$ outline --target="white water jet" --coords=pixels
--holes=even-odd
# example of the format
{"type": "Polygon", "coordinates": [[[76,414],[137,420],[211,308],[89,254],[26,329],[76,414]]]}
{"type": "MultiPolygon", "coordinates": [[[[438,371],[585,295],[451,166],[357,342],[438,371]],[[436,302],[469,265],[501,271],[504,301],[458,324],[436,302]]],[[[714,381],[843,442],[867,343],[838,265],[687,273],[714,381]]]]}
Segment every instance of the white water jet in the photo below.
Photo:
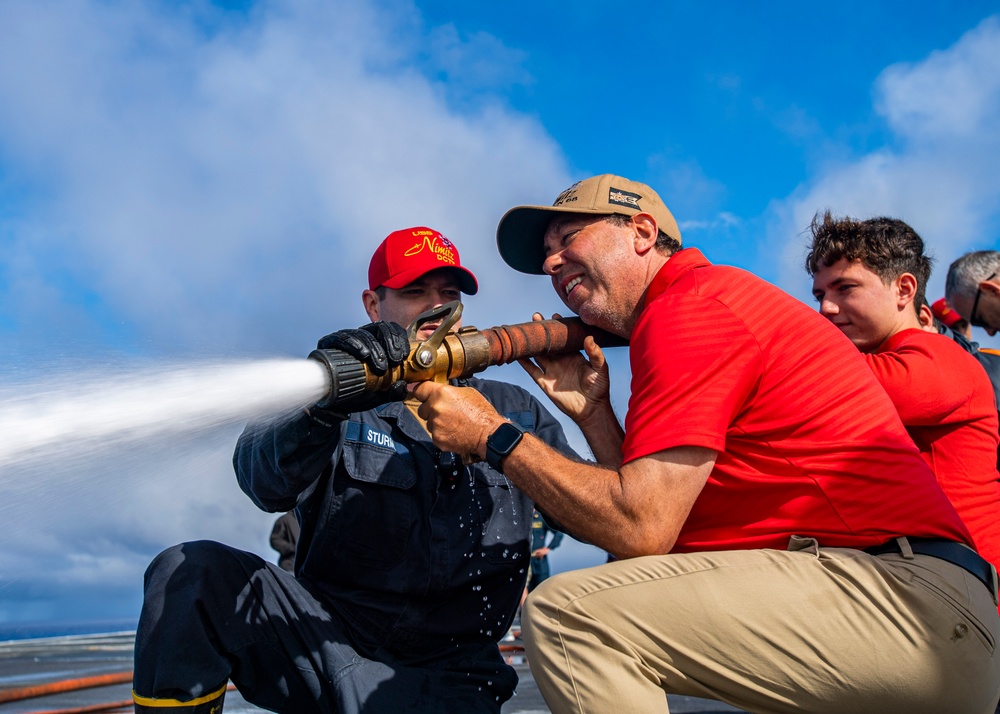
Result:
{"type": "Polygon", "coordinates": [[[70,454],[76,457],[166,435],[194,434],[224,425],[283,413],[318,401],[328,390],[325,367],[312,359],[276,359],[245,362],[158,365],[150,362],[98,372],[68,369],[40,381],[0,387],[0,469],[36,459],[48,459],[70,454]]]}

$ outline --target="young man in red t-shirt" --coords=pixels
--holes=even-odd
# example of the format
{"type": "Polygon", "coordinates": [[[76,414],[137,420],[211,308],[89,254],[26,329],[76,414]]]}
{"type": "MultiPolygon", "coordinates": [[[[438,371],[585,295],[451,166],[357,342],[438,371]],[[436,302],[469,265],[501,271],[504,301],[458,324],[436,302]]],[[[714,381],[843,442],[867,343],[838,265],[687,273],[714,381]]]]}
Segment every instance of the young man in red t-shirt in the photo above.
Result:
{"type": "Polygon", "coordinates": [[[677,223],[652,188],[617,176],[603,175],[582,181],[563,192],[552,206],[524,206],[509,210],[498,226],[498,245],[505,262],[523,272],[549,275],[560,298],[586,322],[630,339],[632,389],[624,430],[610,405],[608,373],[601,350],[589,339],[582,354],[524,365],[551,399],[580,426],[599,465],[568,460],[507,422],[474,391],[424,382],[414,390],[438,448],[479,455],[530,495],[566,531],[616,555],[617,562],[551,576],[528,597],[523,614],[528,661],[550,709],[562,712],[663,711],[666,692],[716,698],[752,711],[846,712],[991,711],[1000,693],[1000,621],[996,607],[995,570],[964,544],[972,539],[909,438],[891,402],[860,354],[839,331],[807,306],[745,271],[710,264],[698,250],[681,248],[677,223]]]}
{"type": "Polygon", "coordinates": [[[813,241],[805,264],[813,279],[813,292],[823,314],[855,344],[892,400],[914,442],[971,533],[978,552],[994,564],[1000,564],[1000,485],[996,467],[998,416],[992,384],[977,360],[947,337],[922,330],[918,314],[931,268],[921,237],[902,220],[880,217],[859,221],[850,218],[834,219],[829,212],[811,223],[813,241]]]}

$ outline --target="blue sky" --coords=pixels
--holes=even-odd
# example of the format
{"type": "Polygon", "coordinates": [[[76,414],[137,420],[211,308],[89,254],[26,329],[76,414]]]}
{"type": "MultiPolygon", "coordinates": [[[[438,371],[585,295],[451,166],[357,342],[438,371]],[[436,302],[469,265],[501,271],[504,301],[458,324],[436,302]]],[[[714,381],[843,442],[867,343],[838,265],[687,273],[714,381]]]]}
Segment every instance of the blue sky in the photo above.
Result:
{"type": "MultiPolygon", "coordinates": [[[[510,272],[497,258],[493,231],[502,212],[518,203],[548,203],[571,182],[603,171],[624,175],[656,187],[680,222],[685,243],[702,248],[710,259],[755,271],[803,300],[811,299],[802,265],[805,229],[815,211],[901,217],[919,230],[937,261],[927,295],[940,297],[947,264],[966,250],[1000,248],[1000,134],[1000,19],[995,1],[843,3],[642,2],[610,9],[606,3],[456,3],[436,1],[127,2],[123,0],[10,1],[0,5],[0,377],[29,399],[85,373],[110,376],[138,365],[153,386],[167,363],[305,356],[320,334],[365,321],[359,299],[371,250],[387,232],[407,225],[432,225],[454,240],[483,287],[467,304],[467,323],[485,326],[516,322],[561,307],[546,281],[510,272]]],[[[0,469],[0,621],[133,615],[138,610],[142,571],[155,552],[181,539],[214,538],[270,556],[266,538],[273,516],[258,512],[236,487],[229,461],[240,423],[235,420],[68,459],[60,457],[0,469]]],[[[600,554],[570,543],[552,557],[556,569],[592,562],[600,554]]],[[[612,360],[618,407],[627,399],[628,366],[620,354],[612,360]]],[[[516,367],[492,375],[524,382],[516,367]]]]}

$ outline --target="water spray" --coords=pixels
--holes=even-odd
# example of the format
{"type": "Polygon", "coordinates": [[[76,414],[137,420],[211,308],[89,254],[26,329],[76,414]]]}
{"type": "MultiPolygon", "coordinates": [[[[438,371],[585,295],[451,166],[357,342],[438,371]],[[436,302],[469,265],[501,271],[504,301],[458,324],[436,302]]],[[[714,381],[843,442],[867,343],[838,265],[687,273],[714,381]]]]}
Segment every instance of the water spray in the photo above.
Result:
{"type": "Polygon", "coordinates": [[[327,392],[325,370],[313,361],[298,358],[189,364],[160,364],[151,379],[149,364],[138,364],[99,371],[65,367],[41,382],[0,386],[0,474],[13,465],[41,459],[64,458],[86,461],[95,453],[155,439],[187,437],[253,419],[266,418],[314,403],[327,392]]]}
{"type": "Polygon", "coordinates": [[[378,376],[357,359],[339,350],[314,350],[307,359],[289,359],[193,365],[159,365],[155,379],[150,379],[148,365],[115,369],[113,374],[86,375],[76,368],[64,370],[61,377],[41,383],[0,387],[0,473],[11,466],[41,459],[70,459],[79,463],[99,452],[156,438],[190,436],[218,427],[283,414],[317,403],[330,408],[364,391],[387,390],[395,381],[415,382],[433,380],[441,382],[470,376],[491,366],[505,364],[521,359],[580,351],[588,334],[603,348],[626,344],[622,338],[585,325],[577,318],[545,320],[479,330],[471,326],[452,331],[462,315],[462,304],[455,301],[419,315],[409,330],[411,350],[404,363],[378,376]],[[433,334],[426,340],[415,339],[421,327],[429,323],[439,323],[433,334]]]}

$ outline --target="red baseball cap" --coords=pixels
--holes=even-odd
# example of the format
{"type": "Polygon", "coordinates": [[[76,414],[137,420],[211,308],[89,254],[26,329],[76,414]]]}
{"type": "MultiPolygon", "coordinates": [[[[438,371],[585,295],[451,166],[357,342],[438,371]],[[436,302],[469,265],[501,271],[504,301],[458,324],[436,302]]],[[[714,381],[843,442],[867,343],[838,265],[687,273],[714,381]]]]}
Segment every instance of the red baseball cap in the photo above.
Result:
{"type": "Polygon", "coordinates": [[[396,289],[402,288],[429,272],[441,268],[451,268],[455,271],[461,292],[474,296],[478,290],[478,283],[473,273],[461,265],[458,251],[455,245],[438,231],[425,227],[413,227],[396,231],[388,235],[375,251],[369,266],[369,289],[374,290],[380,286],[396,289]]]}
{"type": "Polygon", "coordinates": [[[940,298],[931,305],[933,315],[947,327],[951,328],[958,322],[964,319],[947,303],[945,298],[940,298]]]}

